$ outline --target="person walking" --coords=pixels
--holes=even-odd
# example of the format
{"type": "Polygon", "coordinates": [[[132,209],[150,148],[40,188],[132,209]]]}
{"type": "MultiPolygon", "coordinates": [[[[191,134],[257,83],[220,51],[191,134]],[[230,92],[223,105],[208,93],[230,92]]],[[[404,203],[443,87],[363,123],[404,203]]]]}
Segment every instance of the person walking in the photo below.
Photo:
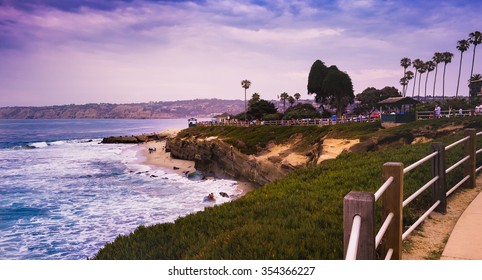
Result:
{"type": "Polygon", "coordinates": [[[439,105],[437,104],[434,111],[435,111],[434,116],[435,114],[435,118],[437,118],[437,119],[441,117],[441,109],[439,105]]]}

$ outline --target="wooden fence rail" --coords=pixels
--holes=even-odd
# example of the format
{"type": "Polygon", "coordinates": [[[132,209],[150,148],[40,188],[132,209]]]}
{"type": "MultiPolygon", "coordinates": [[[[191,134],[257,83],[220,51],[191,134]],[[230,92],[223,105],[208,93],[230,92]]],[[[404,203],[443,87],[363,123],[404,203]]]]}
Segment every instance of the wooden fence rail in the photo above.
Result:
{"type": "Polygon", "coordinates": [[[344,226],[344,249],[345,259],[376,259],[377,254],[384,259],[402,259],[402,241],[434,211],[445,213],[447,209],[447,197],[462,185],[468,188],[475,188],[475,178],[477,173],[482,167],[476,167],[476,157],[482,150],[476,150],[476,137],[481,136],[482,132],[476,133],[475,129],[466,129],[464,138],[447,146],[441,143],[435,142],[431,145],[430,154],[405,168],[402,162],[388,162],[383,165],[382,174],[384,182],[376,193],[352,191],[345,196],[343,220],[344,226]],[[403,232],[403,208],[430,187],[431,189],[431,206],[407,231],[403,232]],[[404,201],[403,196],[404,176],[422,164],[430,160],[432,177],[424,186],[420,187],[417,191],[404,201]],[[465,145],[463,159],[446,169],[445,151],[461,144],[465,145]],[[463,164],[464,178],[448,189],[446,181],[446,174],[463,164]],[[383,221],[380,230],[376,234],[375,227],[375,204],[379,197],[382,201],[381,206],[383,221]],[[357,227],[354,231],[352,225],[357,227]]]}

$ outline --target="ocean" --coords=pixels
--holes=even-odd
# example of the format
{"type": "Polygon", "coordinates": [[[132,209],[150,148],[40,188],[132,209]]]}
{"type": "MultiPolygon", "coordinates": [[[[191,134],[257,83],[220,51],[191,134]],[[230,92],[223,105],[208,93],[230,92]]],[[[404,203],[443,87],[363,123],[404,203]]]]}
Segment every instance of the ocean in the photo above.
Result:
{"type": "Polygon", "coordinates": [[[157,169],[143,164],[138,155],[140,147],[135,144],[99,144],[103,137],[149,133],[170,129],[187,127],[187,120],[94,120],[75,119],[71,120],[0,120],[0,260],[52,260],[63,259],[70,260],[91,258],[108,242],[112,242],[117,236],[131,233],[140,225],[173,222],[179,217],[211,207],[213,202],[205,201],[206,194],[224,192],[231,197],[216,199],[216,204],[224,203],[241,194],[236,181],[215,179],[208,180],[190,179],[166,169],[157,169]]]}

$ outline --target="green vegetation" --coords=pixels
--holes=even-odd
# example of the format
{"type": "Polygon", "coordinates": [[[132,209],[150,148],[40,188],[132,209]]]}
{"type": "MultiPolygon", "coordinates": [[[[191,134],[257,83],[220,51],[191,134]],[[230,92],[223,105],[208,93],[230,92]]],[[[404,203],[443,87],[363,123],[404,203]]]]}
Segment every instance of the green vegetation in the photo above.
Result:
{"type": "Polygon", "coordinates": [[[370,116],[375,110],[379,108],[378,103],[383,100],[390,97],[400,97],[401,95],[399,91],[396,88],[387,86],[380,90],[373,87],[368,87],[361,93],[356,96],[356,100],[360,101],[360,105],[356,107],[354,113],[357,114],[361,114],[370,116]]]}
{"type": "Polygon", "coordinates": [[[374,123],[361,123],[363,124],[354,123],[324,126],[320,127],[314,126],[263,126],[239,127],[227,126],[197,127],[189,128],[182,131],[177,136],[182,138],[191,136],[200,137],[204,137],[217,136],[246,154],[255,154],[259,151],[267,146],[271,142],[278,144],[284,143],[294,135],[299,134],[303,134],[303,143],[300,144],[301,148],[316,142],[322,137],[328,134],[334,138],[345,138],[352,139],[372,133],[376,131],[380,128],[380,123],[374,123]]]}
{"type": "Polygon", "coordinates": [[[287,109],[285,112],[283,119],[288,120],[293,119],[297,119],[299,120],[309,118],[313,119],[317,118],[321,118],[321,114],[312,104],[308,104],[304,103],[306,104],[298,104],[287,109]]]}
{"type": "MultiPolygon", "coordinates": [[[[297,170],[285,177],[249,193],[237,200],[177,219],[174,223],[159,224],[147,227],[141,226],[133,233],[127,236],[120,236],[112,243],[108,244],[96,255],[96,259],[341,259],[343,255],[343,231],[342,220],[343,197],[350,191],[375,191],[381,184],[381,169],[384,162],[390,161],[403,162],[406,166],[418,160],[429,152],[429,143],[403,145],[394,149],[387,148],[372,152],[357,152],[342,154],[337,159],[326,161],[315,167],[297,170]]],[[[264,141],[288,139],[293,133],[302,133],[308,138],[321,133],[330,133],[347,136],[350,129],[361,131],[366,128],[373,131],[361,133],[367,137],[392,137],[418,126],[428,131],[445,124],[450,124],[451,120],[437,120],[410,124],[375,132],[373,127],[353,123],[352,127],[335,126],[331,129],[310,127],[306,130],[296,131],[294,127],[278,127],[234,128],[209,127],[190,129],[182,132],[186,135],[213,135],[222,134],[233,141],[237,136],[239,141],[248,142],[249,134],[255,135],[264,141]]],[[[406,175],[404,195],[406,198],[430,179],[430,163],[426,163],[406,175]]],[[[428,208],[430,203],[430,193],[426,192],[423,196],[414,200],[404,212],[404,225],[409,225],[418,217],[419,213],[428,208]]],[[[451,149],[447,154],[448,162],[453,163],[461,158],[461,148],[451,149]]],[[[462,178],[460,167],[448,175],[448,185],[453,186],[455,182],[462,178]]],[[[458,121],[468,127],[481,127],[481,118],[471,118],[458,121]]],[[[461,138],[461,134],[440,137],[438,141],[449,143],[461,138]]],[[[482,139],[478,136],[478,147],[482,147],[482,139]]],[[[482,164],[482,158],[479,156],[477,165],[482,164]]]]}
{"type": "Polygon", "coordinates": [[[350,77],[347,73],[340,70],[334,65],[327,67],[321,60],[316,60],[313,64],[310,70],[307,87],[308,91],[308,94],[315,94],[315,100],[322,105],[330,105],[337,110],[336,111],[337,116],[340,117],[345,112],[348,105],[353,103],[355,97],[354,95],[352,82],[350,77]]]}

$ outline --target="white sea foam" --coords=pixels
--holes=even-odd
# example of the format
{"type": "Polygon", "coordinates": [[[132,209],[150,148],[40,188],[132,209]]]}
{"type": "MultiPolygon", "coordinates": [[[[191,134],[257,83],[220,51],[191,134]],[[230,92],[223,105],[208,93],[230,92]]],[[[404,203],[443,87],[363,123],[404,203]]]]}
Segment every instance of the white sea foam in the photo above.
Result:
{"type": "Polygon", "coordinates": [[[27,146],[30,146],[36,148],[43,148],[48,146],[48,143],[46,142],[34,142],[36,143],[32,143],[27,146]]]}
{"type": "Polygon", "coordinates": [[[128,145],[99,145],[97,141],[63,141],[34,143],[39,149],[26,149],[22,150],[8,149],[0,150],[0,158],[10,159],[0,169],[0,191],[2,198],[0,205],[7,223],[0,225],[0,259],[84,259],[92,256],[107,242],[111,242],[120,234],[128,234],[140,225],[149,225],[157,223],[172,222],[179,217],[219,204],[227,202],[240,195],[236,182],[228,180],[191,180],[183,176],[159,169],[155,169],[137,162],[135,149],[128,145]],[[205,196],[210,193],[215,193],[216,202],[206,201],[205,196]],[[229,198],[221,197],[220,192],[228,193],[229,198]]]}

